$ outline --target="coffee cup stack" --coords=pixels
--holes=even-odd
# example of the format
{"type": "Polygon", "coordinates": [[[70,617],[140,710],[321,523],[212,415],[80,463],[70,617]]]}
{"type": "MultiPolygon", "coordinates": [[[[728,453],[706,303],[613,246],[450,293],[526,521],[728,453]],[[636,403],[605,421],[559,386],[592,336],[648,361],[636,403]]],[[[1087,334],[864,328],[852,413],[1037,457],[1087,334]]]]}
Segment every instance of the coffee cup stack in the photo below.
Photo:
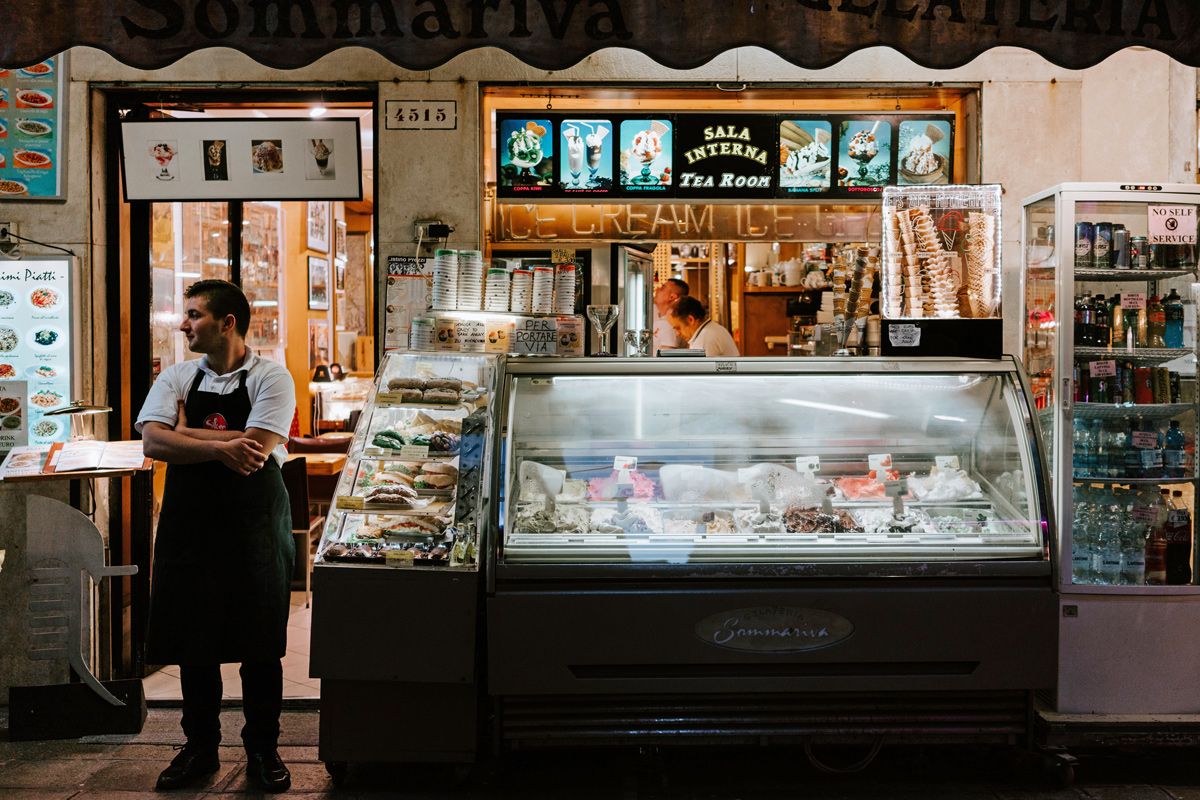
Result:
{"type": "Polygon", "coordinates": [[[510,310],[514,313],[529,314],[532,308],[532,270],[518,267],[512,271],[511,284],[510,310]]]}
{"type": "Polygon", "coordinates": [[[412,319],[409,337],[409,350],[434,350],[434,318],[419,317],[412,319]]]}
{"type": "Polygon", "coordinates": [[[560,314],[573,314],[575,307],[576,279],[577,267],[573,264],[561,264],[556,266],[553,307],[553,313],[560,314]]]}
{"type": "Polygon", "coordinates": [[[499,312],[508,312],[510,303],[510,286],[508,270],[503,266],[494,266],[487,270],[484,305],[486,311],[499,312]]]}
{"type": "Polygon", "coordinates": [[[533,273],[533,282],[531,312],[535,314],[552,314],[554,307],[554,268],[548,265],[535,267],[533,273]]]}
{"type": "Polygon", "coordinates": [[[478,311],[482,309],[484,262],[482,252],[474,250],[461,250],[459,254],[458,262],[457,309],[467,311],[478,311]]]}
{"type": "Polygon", "coordinates": [[[456,250],[436,250],[435,255],[432,276],[432,294],[431,298],[432,308],[440,310],[456,310],[458,301],[458,285],[459,257],[456,250]]]}

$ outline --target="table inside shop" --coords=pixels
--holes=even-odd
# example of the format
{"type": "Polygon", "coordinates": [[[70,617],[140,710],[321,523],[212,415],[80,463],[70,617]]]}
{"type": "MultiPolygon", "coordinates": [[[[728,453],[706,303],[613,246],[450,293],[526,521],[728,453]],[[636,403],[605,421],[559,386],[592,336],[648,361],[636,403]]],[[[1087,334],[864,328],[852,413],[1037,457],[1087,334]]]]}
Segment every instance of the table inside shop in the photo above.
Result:
{"type": "Polygon", "coordinates": [[[338,475],[345,465],[347,457],[345,453],[292,453],[287,456],[288,461],[298,458],[306,458],[306,472],[312,476],[321,476],[338,475]]]}

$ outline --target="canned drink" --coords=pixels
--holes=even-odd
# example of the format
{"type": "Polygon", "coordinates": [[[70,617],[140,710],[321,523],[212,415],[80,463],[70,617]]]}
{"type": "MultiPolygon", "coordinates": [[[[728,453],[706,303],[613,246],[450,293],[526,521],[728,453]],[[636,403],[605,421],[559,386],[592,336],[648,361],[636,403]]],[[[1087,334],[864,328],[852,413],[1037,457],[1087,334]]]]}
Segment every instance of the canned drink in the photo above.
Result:
{"type": "Polygon", "coordinates": [[[1116,226],[1112,232],[1111,259],[1114,269],[1131,269],[1130,244],[1130,236],[1128,230],[1122,226],[1116,226]]]}
{"type": "Polygon", "coordinates": [[[1179,372],[1169,372],[1170,398],[1170,403],[1181,403],[1181,380],[1179,372]]]}
{"type": "Polygon", "coordinates": [[[1134,400],[1136,404],[1152,404],[1154,401],[1153,384],[1153,369],[1149,367],[1136,367],[1135,373],[1134,400]]]}
{"type": "Polygon", "coordinates": [[[1090,222],[1077,222],[1075,228],[1075,251],[1074,264],[1076,268],[1091,269],[1094,265],[1095,225],[1090,222]]]}
{"type": "Polygon", "coordinates": [[[1112,248],[1114,227],[1112,222],[1099,222],[1095,224],[1094,255],[1095,268],[1112,268],[1112,248]]]}
{"type": "Polygon", "coordinates": [[[1150,269],[1150,251],[1148,238],[1144,236],[1130,236],[1130,260],[1132,269],[1150,269]]]}

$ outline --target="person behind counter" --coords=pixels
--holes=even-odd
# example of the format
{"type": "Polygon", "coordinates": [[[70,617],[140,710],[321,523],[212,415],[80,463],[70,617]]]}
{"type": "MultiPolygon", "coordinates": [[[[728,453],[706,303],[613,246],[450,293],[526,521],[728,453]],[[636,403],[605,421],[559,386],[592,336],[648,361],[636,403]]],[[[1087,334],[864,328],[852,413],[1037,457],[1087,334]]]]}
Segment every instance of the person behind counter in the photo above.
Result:
{"type": "Polygon", "coordinates": [[[681,279],[671,278],[659,285],[655,290],[653,297],[654,314],[653,319],[653,351],[656,355],[660,349],[678,349],[686,346],[686,339],[681,339],[669,323],[668,314],[672,306],[680,299],[689,295],[689,285],[681,279]]]}
{"type": "Polygon", "coordinates": [[[290,773],[277,754],[283,687],[281,658],[285,655],[290,583],[294,559],[289,500],[279,467],[287,457],[283,449],[295,408],[294,382],[285,367],[256,355],[244,344],[251,311],[245,295],[233,283],[205,279],[187,287],[184,319],[180,325],[191,351],[204,356],[167,367],[154,383],[136,422],[147,455],[169,464],[155,544],[145,663],[179,665],[183,702],[182,726],[187,742],[157,780],[158,791],[190,787],[219,769],[221,663],[239,663],[246,723],[241,732],[247,755],[247,778],[261,790],[280,792],[291,787],[290,773]]]}
{"type": "Polygon", "coordinates": [[[688,296],[681,298],[673,305],[668,313],[669,323],[679,337],[687,341],[690,349],[704,349],[706,357],[738,356],[740,354],[732,337],[727,329],[707,318],[702,305],[696,298],[688,296]]]}

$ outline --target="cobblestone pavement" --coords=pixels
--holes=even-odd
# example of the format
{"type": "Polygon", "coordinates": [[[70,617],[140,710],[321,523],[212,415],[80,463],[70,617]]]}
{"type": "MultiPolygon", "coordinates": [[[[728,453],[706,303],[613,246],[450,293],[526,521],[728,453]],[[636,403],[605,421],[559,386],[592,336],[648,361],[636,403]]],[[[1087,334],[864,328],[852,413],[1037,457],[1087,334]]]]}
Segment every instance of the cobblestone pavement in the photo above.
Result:
{"type": "MultiPolygon", "coordinates": [[[[544,752],[512,755],[495,765],[470,771],[445,766],[354,765],[343,785],[335,787],[317,755],[317,711],[287,711],[284,716],[280,753],[292,770],[294,784],[289,796],[306,798],[379,798],[479,800],[786,800],[809,798],[846,800],[1200,800],[1200,751],[1108,752],[1081,756],[1074,786],[1058,788],[1039,760],[1007,748],[950,746],[886,747],[868,768],[853,774],[829,774],[812,767],[802,748],[741,749],[723,748],[667,750],[641,756],[630,751],[544,752]]],[[[245,798],[254,793],[245,780],[243,752],[236,744],[242,716],[235,709],[223,712],[222,768],[202,788],[156,796],[152,790],[158,773],[174,755],[172,745],[179,742],[178,709],[152,708],[143,733],[136,736],[100,736],[68,741],[10,742],[7,738],[6,720],[0,708],[0,800],[136,800],[140,798],[245,798]]],[[[849,764],[863,757],[863,750],[823,747],[813,753],[828,765],[849,764]]]]}

